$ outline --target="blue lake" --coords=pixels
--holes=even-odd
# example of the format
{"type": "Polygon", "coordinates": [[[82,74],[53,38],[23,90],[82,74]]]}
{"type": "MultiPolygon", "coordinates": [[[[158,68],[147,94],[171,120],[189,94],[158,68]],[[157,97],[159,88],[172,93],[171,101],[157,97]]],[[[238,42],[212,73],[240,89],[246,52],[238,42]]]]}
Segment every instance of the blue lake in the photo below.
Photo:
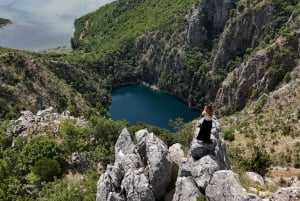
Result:
{"type": "Polygon", "coordinates": [[[138,122],[143,122],[171,130],[173,129],[169,125],[169,119],[183,118],[184,122],[188,122],[200,116],[200,112],[199,111],[189,108],[187,104],[183,102],[172,96],[151,89],[145,86],[141,85],[130,85],[116,88],[112,94],[112,104],[109,109],[111,116],[113,120],[126,120],[131,123],[134,124],[138,122]]]}

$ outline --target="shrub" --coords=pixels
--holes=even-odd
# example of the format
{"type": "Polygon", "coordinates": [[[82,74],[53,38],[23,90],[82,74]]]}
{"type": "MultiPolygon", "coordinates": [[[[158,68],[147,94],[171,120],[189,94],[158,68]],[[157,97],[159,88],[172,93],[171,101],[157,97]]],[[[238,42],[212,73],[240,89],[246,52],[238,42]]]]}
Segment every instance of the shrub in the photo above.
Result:
{"type": "Polygon", "coordinates": [[[4,118],[9,111],[9,107],[7,103],[4,99],[0,99],[0,118],[4,118]]]}
{"type": "Polygon", "coordinates": [[[262,96],[264,97],[261,97],[255,106],[254,111],[255,114],[261,113],[263,109],[263,108],[267,102],[268,100],[267,96],[262,96]]]}
{"type": "Polygon", "coordinates": [[[230,141],[234,141],[235,139],[235,137],[234,130],[231,129],[224,132],[224,139],[230,141]]]}
{"type": "Polygon", "coordinates": [[[300,168],[300,157],[298,156],[296,156],[294,160],[294,167],[296,168],[300,168]]]}
{"type": "Polygon", "coordinates": [[[87,131],[83,128],[76,126],[74,121],[70,120],[66,120],[62,122],[61,127],[63,139],[63,143],[62,143],[65,150],[69,153],[76,152],[74,151],[79,151],[81,152],[85,150],[87,146],[88,136],[88,135],[87,131]]]}
{"type": "Polygon", "coordinates": [[[248,160],[246,163],[246,170],[251,171],[253,171],[263,176],[267,173],[268,169],[269,168],[271,164],[271,160],[269,154],[264,150],[260,150],[260,148],[258,147],[254,147],[254,149],[252,155],[248,160]]]}
{"type": "Polygon", "coordinates": [[[282,129],[282,132],[284,136],[291,136],[293,134],[293,130],[291,126],[289,125],[284,125],[282,129]]]}
{"type": "Polygon", "coordinates": [[[53,181],[55,176],[59,176],[61,173],[61,168],[59,162],[55,160],[43,157],[44,158],[39,159],[34,165],[32,169],[33,173],[37,175],[41,178],[42,181],[53,181]]]}
{"type": "Polygon", "coordinates": [[[23,164],[24,164],[26,168],[28,168],[33,165],[40,159],[44,157],[56,160],[62,163],[63,162],[65,157],[64,156],[62,147],[55,142],[56,141],[50,140],[42,137],[38,137],[33,139],[30,142],[24,146],[21,152],[20,156],[23,164]]]}

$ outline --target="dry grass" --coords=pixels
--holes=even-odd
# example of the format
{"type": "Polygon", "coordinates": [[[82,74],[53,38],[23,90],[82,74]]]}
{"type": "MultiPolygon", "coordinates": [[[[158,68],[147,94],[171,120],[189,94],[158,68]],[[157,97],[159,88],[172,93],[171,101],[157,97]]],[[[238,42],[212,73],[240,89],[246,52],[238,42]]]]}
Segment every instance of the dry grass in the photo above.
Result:
{"type": "MultiPolygon", "coordinates": [[[[255,145],[267,151],[270,155],[274,166],[294,167],[296,157],[299,156],[300,150],[300,78],[300,64],[291,74],[293,79],[288,83],[284,83],[276,90],[270,94],[266,94],[258,101],[251,103],[242,111],[232,116],[225,117],[220,119],[223,129],[223,133],[227,130],[234,130],[235,140],[231,142],[227,142],[230,147],[238,147],[245,151],[246,155],[249,151],[251,146],[255,145]]],[[[290,176],[298,175],[299,173],[291,171],[290,176]]],[[[271,174],[276,177],[275,171],[271,174]]]]}
{"type": "Polygon", "coordinates": [[[67,179],[69,183],[77,183],[83,180],[84,179],[84,175],[79,173],[78,172],[74,173],[70,171],[69,171],[67,175],[66,176],[67,179]]]}

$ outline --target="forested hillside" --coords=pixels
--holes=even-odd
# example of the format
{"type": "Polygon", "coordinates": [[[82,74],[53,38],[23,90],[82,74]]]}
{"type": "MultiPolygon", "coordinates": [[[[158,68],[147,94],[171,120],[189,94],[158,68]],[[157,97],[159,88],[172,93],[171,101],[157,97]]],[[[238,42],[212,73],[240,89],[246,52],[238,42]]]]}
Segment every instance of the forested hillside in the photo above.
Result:
{"type": "Polygon", "coordinates": [[[111,101],[110,96],[110,87],[106,85],[102,78],[86,68],[86,66],[73,63],[59,62],[45,59],[44,55],[2,48],[0,48],[0,106],[1,110],[0,114],[0,118],[9,119],[19,115],[19,111],[26,109],[36,112],[38,110],[51,106],[55,107],[57,111],[63,111],[67,108],[78,114],[83,114],[97,106],[99,109],[108,107],[111,101]]]}
{"type": "MultiPolygon", "coordinates": [[[[73,48],[81,55],[80,60],[86,62],[96,64],[96,69],[102,74],[106,74],[113,85],[123,84],[127,82],[136,82],[141,80],[158,87],[163,91],[174,95],[186,101],[190,106],[199,108],[206,101],[214,101],[219,93],[220,84],[226,78],[228,73],[238,69],[240,65],[249,60],[260,50],[272,45],[278,38],[287,36],[297,30],[299,8],[298,1],[267,0],[263,1],[224,1],[220,0],[212,2],[204,0],[199,2],[195,1],[174,2],[162,1],[117,1],[75,21],[76,30],[72,40],[73,48]]],[[[242,97],[243,101],[237,107],[231,104],[228,108],[241,110],[245,103],[253,94],[257,94],[256,98],[262,93],[272,90],[295,65],[295,59],[298,55],[297,51],[284,51],[284,53],[277,53],[277,58],[269,58],[273,60],[263,72],[268,74],[269,68],[276,77],[270,76],[266,81],[272,83],[265,89],[259,89],[255,91],[251,89],[246,89],[247,95],[242,97]],[[280,57],[289,57],[291,62],[282,64],[280,57]],[[287,65],[279,74],[274,71],[280,65],[287,65]]],[[[272,52],[267,57],[273,56],[272,52]]]]}

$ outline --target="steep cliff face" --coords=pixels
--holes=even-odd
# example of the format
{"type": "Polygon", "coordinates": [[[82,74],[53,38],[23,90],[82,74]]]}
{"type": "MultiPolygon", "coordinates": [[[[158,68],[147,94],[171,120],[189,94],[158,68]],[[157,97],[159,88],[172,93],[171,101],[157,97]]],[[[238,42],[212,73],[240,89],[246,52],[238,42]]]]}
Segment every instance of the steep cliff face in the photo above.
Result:
{"type": "Polygon", "coordinates": [[[250,59],[243,63],[230,74],[227,77],[222,83],[221,87],[218,92],[216,100],[218,107],[224,111],[227,110],[235,111],[235,109],[241,110],[246,104],[249,99],[254,100],[263,94],[272,91],[283,79],[286,74],[294,69],[297,65],[297,61],[300,56],[299,45],[300,31],[296,30],[285,37],[280,37],[272,44],[265,48],[260,50],[250,59]]]}
{"type": "Polygon", "coordinates": [[[193,7],[190,12],[187,20],[188,24],[187,33],[187,41],[189,45],[194,46],[199,46],[203,48],[210,47],[212,42],[211,40],[217,37],[221,33],[223,32],[224,27],[227,22],[229,18],[230,10],[234,8],[237,0],[231,0],[227,1],[221,0],[215,0],[211,1],[205,0],[200,4],[193,7]]]}
{"type": "Polygon", "coordinates": [[[212,65],[213,69],[221,68],[222,69],[226,69],[227,63],[228,61],[233,60],[238,56],[240,57],[244,55],[247,48],[256,48],[259,44],[270,31],[272,31],[272,27],[268,25],[272,22],[274,9],[273,6],[265,1],[263,1],[255,6],[245,5],[246,7],[236,9],[235,12],[234,17],[231,17],[227,24],[227,25],[222,34],[221,39],[219,42],[216,54],[214,57],[212,65]]]}

